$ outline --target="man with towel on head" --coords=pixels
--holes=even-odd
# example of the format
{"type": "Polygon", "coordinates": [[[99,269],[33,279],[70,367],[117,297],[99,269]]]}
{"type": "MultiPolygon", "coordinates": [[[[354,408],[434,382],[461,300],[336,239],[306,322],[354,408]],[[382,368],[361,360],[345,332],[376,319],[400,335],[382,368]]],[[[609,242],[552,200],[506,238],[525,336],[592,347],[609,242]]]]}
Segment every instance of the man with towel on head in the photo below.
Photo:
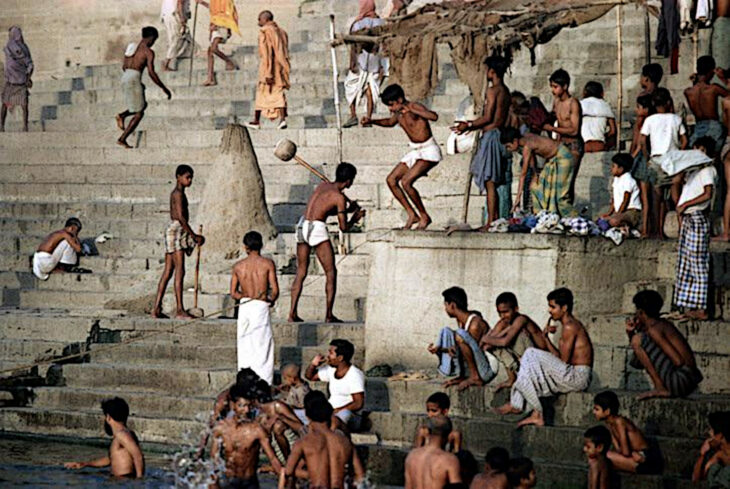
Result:
{"type": "Polygon", "coordinates": [[[144,92],[145,88],[141,81],[142,74],[146,66],[150,77],[163,91],[167,95],[168,101],[171,97],[171,92],[163,83],[155,72],[154,65],[155,54],[152,48],[159,35],[156,28],[149,26],[142,28],[142,40],[136,43],[130,43],[125,50],[123,65],[123,72],[121,80],[121,86],[127,110],[116,115],[117,125],[123,132],[116,143],[127,149],[133,148],[126,141],[128,137],[138,126],[144,115],[144,111],[147,105],[144,92]],[[130,123],[125,129],[125,118],[134,115],[130,123]]]}
{"type": "Polygon", "coordinates": [[[258,41],[259,57],[259,66],[257,87],[255,99],[255,107],[254,120],[246,124],[248,128],[260,129],[260,119],[262,112],[265,117],[271,120],[280,119],[278,129],[286,129],[287,103],[285,91],[290,88],[290,62],[288,48],[288,34],[278,26],[271,11],[265,10],[259,14],[258,21],[260,28],[258,41]]]}
{"type": "Polygon", "coordinates": [[[233,299],[239,302],[237,326],[237,352],[238,364],[237,369],[250,368],[271,386],[273,382],[274,364],[274,344],[270,318],[270,309],[278,298],[279,290],[276,274],[276,267],[273,261],[260,255],[263,244],[262,234],[251,230],[244,236],[243,243],[248,256],[234,265],[231,278],[230,294],[233,299]]]}
{"type": "Polygon", "coordinates": [[[5,82],[2,94],[2,105],[0,119],[0,132],[4,132],[6,118],[8,109],[13,110],[15,106],[20,106],[23,112],[23,131],[28,132],[28,100],[29,90],[32,86],[31,77],[34,67],[29,49],[24,41],[20,27],[12,26],[9,30],[9,39],[4,49],[5,59],[4,73],[5,77],[5,82]]]}
{"type": "Polygon", "coordinates": [[[47,236],[39,246],[32,260],[32,266],[33,274],[41,280],[47,280],[53,271],[79,273],[90,273],[90,270],[78,268],[78,255],[82,250],[78,235],[82,227],[79,219],[72,217],[67,220],[63,229],[58,230],[47,236]]]}

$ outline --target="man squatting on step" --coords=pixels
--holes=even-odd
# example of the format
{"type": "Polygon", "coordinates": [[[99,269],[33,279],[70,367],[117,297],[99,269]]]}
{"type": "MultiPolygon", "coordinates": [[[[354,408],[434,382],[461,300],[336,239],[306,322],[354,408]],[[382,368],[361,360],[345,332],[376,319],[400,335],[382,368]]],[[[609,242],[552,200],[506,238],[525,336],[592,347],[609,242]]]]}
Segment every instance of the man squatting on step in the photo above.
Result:
{"type": "Polygon", "coordinates": [[[78,268],[78,255],[82,250],[78,235],[83,227],[79,219],[72,217],[66,221],[64,228],[53,232],[44,239],[33,256],[32,263],[33,275],[42,280],[47,280],[50,273],[61,272],[85,273],[89,270],[78,268]]]}
{"type": "Polygon", "coordinates": [[[297,311],[299,299],[301,295],[304,280],[307,275],[311,251],[313,247],[326,276],[326,322],[342,322],[332,314],[336,291],[336,269],[333,249],[325,221],[330,216],[337,216],[339,227],[342,231],[348,231],[365,216],[366,211],[360,208],[356,201],[350,201],[343,192],[352,186],[357,170],[352,164],[343,162],[337,166],[335,182],[324,182],[317,187],[308,202],[304,215],[300,219],[296,227],[297,245],[297,271],[291,290],[291,306],[288,322],[303,322],[297,311]],[[348,222],[347,213],[354,213],[348,222]]]}
{"type": "Polygon", "coordinates": [[[271,386],[273,384],[274,364],[274,344],[270,318],[270,311],[279,295],[275,264],[271,259],[262,257],[260,253],[263,246],[263,240],[261,234],[255,231],[250,231],[244,236],[243,243],[248,256],[233,266],[230,288],[230,295],[234,300],[239,302],[237,326],[237,347],[238,369],[250,368],[271,386]]]}

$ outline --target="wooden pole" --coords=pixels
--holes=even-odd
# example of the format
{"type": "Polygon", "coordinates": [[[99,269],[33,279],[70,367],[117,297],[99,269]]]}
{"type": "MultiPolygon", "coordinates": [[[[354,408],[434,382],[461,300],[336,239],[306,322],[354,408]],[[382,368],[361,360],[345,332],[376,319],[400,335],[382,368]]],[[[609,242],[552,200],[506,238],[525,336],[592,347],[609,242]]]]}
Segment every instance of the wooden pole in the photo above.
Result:
{"type": "MultiPolygon", "coordinates": [[[[335,111],[336,115],[337,137],[336,147],[338,164],[342,162],[342,126],[340,110],[340,105],[338,83],[338,72],[336,51],[336,47],[332,43],[331,48],[332,76],[333,76],[333,90],[335,111]]],[[[338,235],[339,241],[338,250],[341,255],[345,255],[347,251],[344,242],[344,234],[342,230],[338,230],[338,235]]],[[[335,39],[335,18],[334,14],[330,14],[330,39],[333,43],[335,39]]]]}
{"type": "Polygon", "coordinates": [[[622,5],[617,5],[616,10],[617,36],[617,122],[616,149],[620,151],[620,147],[623,115],[623,65],[622,42],[622,5]]]}
{"type": "Polygon", "coordinates": [[[195,53],[195,35],[196,31],[197,21],[198,7],[199,5],[196,1],[195,6],[193,20],[192,38],[191,47],[190,57],[188,86],[190,87],[192,84],[192,80],[193,64],[195,53]]]}
{"type": "Polygon", "coordinates": [[[647,64],[651,63],[651,56],[650,21],[649,12],[647,8],[644,8],[644,36],[645,58],[645,63],[647,64]]]}
{"type": "MultiPolygon", "coordinates": [[[[472,175],[469,167],[465,185],[465,192],[463,202],[462,220],[464,224],[468,222],[468,211],[470,198],[472,175]]],[[[481,103],[475,112],[475,114],[479,114],[478,118],[483,114],[486,101],[486,94],[489,82],[486,79],[486,73],[484,79],[484,84],[482,88],[481,98],[481,103]]],[[[480,140],[481,130],[479,130],[475,136],[474,144],[472,148],[470,163],[473,160],[477,152],[480,140]]]]}
{"type": "MultiPolygon", "coordinates": [[[[201,253],[201,246],[198,244],[196,252],[197,253],[194,280],[194,309],[198,309],[199,278],[200,265],[201,253]]],[[[203,231],[203,225],[201,224],[199,228],[199,235],[202,235],[203,231]]]]}

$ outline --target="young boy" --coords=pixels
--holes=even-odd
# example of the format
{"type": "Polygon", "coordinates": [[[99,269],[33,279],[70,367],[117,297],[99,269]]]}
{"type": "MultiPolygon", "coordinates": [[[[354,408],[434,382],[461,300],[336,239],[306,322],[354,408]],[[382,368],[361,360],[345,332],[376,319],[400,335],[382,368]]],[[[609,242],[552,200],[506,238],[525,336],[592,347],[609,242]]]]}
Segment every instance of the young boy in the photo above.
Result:
{"type": "Polygon", "coordinates": [[[510,458],[508,451],[502,447],[493,447],[486,453],[484,472],[476,476],[471,484],[470,489],[511,489],[506,474],[510,458]]]}
{"type": "Polygon", "coordinates": [[[183,305],[183,282],[185,271],[185,255],[191,255],[195,245],[202,246],[205,240],[203,236],[195,233],[189,225],[189,217],[188,202],[184,191],[192,184],[193,176],[193,169],[187,165],[179,165],[176,170],[176,186],[170,196],[170,216],[171,220],[164,234],[165,246],[165,262],[163,272],[159,283],[155,303],[151,313],[152,318],[168,318],[168,316],[162,313],[162,303],[167,285],[174,271],[175,276],[174,288],[176,301],[176,317],[180,319],[191,319],[192,317],[185,309],[183,305]]]}
{"type": "Polygon", "coordinates": [[[303,424],[306,424],[306,417],[304,411],[304,398],[311,390],[309,384],[301,378],[301,369],[299,365],[290,363],[284,366],[281,371],[282,383],[277,390],[279,394],[279,400],[289,405],[303,424]]]}
{"type": "Polygon", "coordinates": [[[582,113],[581,136],[585,143],[585,152],[597,152],[606,150],[606,148],[614,146],[616,131],[617,133],[615,116],[609,104],[603,99],[604,93],[603,86],[598,82],[594,81],[590,81],[584,86],[583,98],[580,102],[582,113]]]}
{"type": "MultiPolygon", "coordinates": [[[[450,406],[450,398],[446,393],[440,392],[436,392],[428,397],[426,404],[426,413],[428,418],[432,418],[435,416],[443,416],[448,417],[450,406]]],[[[457,453],[461,450],[463,437],[461,431],[457,430],[452,430],[448,437],[447,445],[449,446],[449,451],[453,453],[457,453]]],[[[417,431],[413,447],[417,448],[425,445],[428,437],[428,427],[422,424],[417,431]]]]}
{"type": "Polygon", "coordinates": [[[537,486],[537,480],[536,473],[533,462],[528,458],[522,457],[511,459],[509,462],[506,473],[508,481],[512,489],[527,489],[537,486]]]}
{"type": "Polygon", "coordinates": [[[630,172],[634,162],[631,156],[627,153],[617,153],[612,157],[611,174],[613,176],[612,189],[611,206],[610,211],[602,216],[608,222],[611,227],[616,227],[627,226],[630,228],[638,228],[641,219],[642,211],[639,186],[630,172]]]}
{"type": "MultiPolygon", "coordinates": [[[[717,179],[717,172],[714,166],[707,166],[698,170],[691,169],[684,173],[685,182],[678,201],[676,210],[681,219],[676,280],[673,298],[674,306],[685,308],[685,315],[692,319],[707,320],[707,302],[709,282],[710,254],[709,250],[710,234],[710,224],[708,218],[708,213],[717,179]]],[[[704,137],[696,141],[695,148],[704,151],[710,159],[714,157],[714,142],[710,137],[704,137]]]]}
{"type": "Polygon", "coordinates": [[[712,83],[716,67],[714,58],[710,56],[701,56],[697,61],[696,67],[697,71],[693,86],[683,91],[689,107],[695,117],[696,125],[690,142],[692,146],[699,137],[708,136],[713,139],[715,149],[719,151],[724,142],[725,136],[723,127],[718,118],[718,102],[724,97],[730,96],[730,91],[718,84],[712,83]]]}
{"type": "Polygon", "coordinates": [[[715,479],[719,482],[723,478],[726,482],[730,476],[730,431],[730,411],[713,412],[708,415],[709,429],[709,437],[704,441],[700,450],[700,454],[694,466],[692,478],[693,482],[698,482],[707,478],[710,483],[710,487],[727,487],[727,485],[716,484],[712,483],[715,479]]]}
{"type": "Polygon", "coordinates": [[[389,85],[381,95],[382,102],[387,105],[392,114],[391,118],[374,120],[364,116],[361,121],[362,126],[376,125],[383,127],[392,127],[397,124],[401,126],[410,140],[411,151],[406,154],[387,177],[387,183],[393,195],[407,212],[408,218],[402,229],[411,229],[416,223],[419,230],[425,229],[432,221],[426,210],[419,194],[413,185],[420,178],[427,175],[442,159],[441,151],[433,136],[429,121],[438,121],[438,115],[421,104],[407,100],[402,88],[398,85],[389,85]]]}
{"type": "Polygon", "coordinates": [[[144,476],[145,466],[144,457],[140,448],[138,439],[135,433],[128,428],[126,424],[129,416],[129,407],[125,400],[116,397],[102,401],[101,406],[104,416],[104,429],[106,434],[113,437],[108,455],[92,461],[84,462],[68,462],[63,465],[68,469],[80,469],[86,467],[105,467],[110,466],[112,475],[116,477],[133,477],[140,478],[144,476]]]}
{"type": "Polygon", "coordinates": [[[610,443],[606,446],[607,452],[606,456],[617,470],[641,474],[661,474],[663,463],[662,457],[656,445],[650,445],[641,432],[630,419],[619,415],[619,398],[613,391],[604,391],[594,397],[593,413],[596,420],[605,422],[610,432],[610,443]],[[613,450],[609,450],[611,444],[613,444],[613,450]]]}
{"type": "Polygon", "coordinates": [[[237,347],[238,369],[251,368],[270,385],[273,383],[274,361],[274,343],[270,317],[270,309],[278,298],[279,290],[276,274],[276,266],[272,259],[262,257],[260,253],[263,246],[263,240],[261,234],[255,231],[250,231],[244,236],[243,243],[248,256],[234,265],[230,286],[230,297],[239,303],[237,325],[237,347]]]}
{"type": "Polygon", "coordinates": [[[652,100],[655,107],[656,113],[646,118],[641,129],[641,145],[644,156],[648,162],[648,181],[654,190],[653,195],[655,205],[652,206],[652,221],[659,237],[663,236],[664,219],[666,210],[666,205],[664,197],[664,188],[671,185],[672,200],[676,203],[679,196],[681,185],[681,179],[669,177],[661,168],[657,160],[661,156],[672,149],[686,149],[688,141],[685,128],[681,117],[672,113],[673,101],[668,90],[660,87],[656,89],[652,95],[652,100]],[[649,139],[652,145],[649,150],[649,139]]]}
{"type": "Polygon", "coordinates": [[[480,348],[491,351],[506,368],[508,376],[508,380],[496,387],[497,391],[506,388],[510,388],[515,382],[520,360],[526,349],[530,347],[536,347],[543,350],[547,350],[545,336],[534,321],[527,316],[520,313],[516,296],[510,292],[503,292],[496,298],[496,308],[500,319],[497,324],[480,339],[480,348]]]}
{"type": "Polygon", "coordinates": [[[588,489],[610,489],[611,485],[611,481],[610,464],[606,456],[611,444],[611,435],[606,427],[600,425],[587,429],[584,434],[584,445],[583,450],[587,457],[589,466],[588,479],[588,489]]]}
{"type": "Polygon", "coordinates": [[[649,214],[650,212],[650,197],[652,192],[650,182],[646,157],[642,150],[641,143],[641,130],[644,120],[649,116],[655,113],[651,94],[645,94],[637,97],[636,112],[637,117],[632,130],[633,136],[630,150],[633,160],[632,175],[639,184],[641,203],[642,208],[641,219],[642,224],[641,231],[641,235],[644,239],[649,236],[652,230],[649,226],[650,222],[649,214]]]}
{"type": "Polygon", "coordinates": [[[581,125],[582,119],[581,106],[577,99],[569,93],[570,77],[564,69],[558,69],[549,78],[551,91],[554,98],[552,110],[555,117],[555,124],[544,124],[543,129],[557,134],[557,139],[568,148],[573,157],[573,168],[569,190],[569,200],[571,204],[575,201],[575,182],[584,152],[584,142],[581,136],[581,125]]]}
{"type": "Polygon", "coordinates": [[[657,63],[650,63],[643,66],[640,78],[640,83],[641,89],[640,95],[648,94],[652,94],[659,85],[663,77],[663,69],[661,65],[657,63]]]}
{"type": "Polygon", "coordinates": [[[78,238],[82,225],[79,219],[72,217],[66,221],[64,228],[53,232],[46,237],[39,246],[33,256],[32,263],[33,274],[40,280],[47,280],[51,273],[61,272],[82,273],[89,273],[89,270],[78,268],[78,253],[82,252],[81,244],[78,238]]]}

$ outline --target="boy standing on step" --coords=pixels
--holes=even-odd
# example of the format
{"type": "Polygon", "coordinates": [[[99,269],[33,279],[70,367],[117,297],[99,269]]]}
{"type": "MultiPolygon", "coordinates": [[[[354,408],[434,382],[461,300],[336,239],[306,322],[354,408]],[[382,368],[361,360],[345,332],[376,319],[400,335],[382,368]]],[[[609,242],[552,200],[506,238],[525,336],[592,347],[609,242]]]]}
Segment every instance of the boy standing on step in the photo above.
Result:
{"type": "Polygon", "coordinates": [[[407,212],[408,220],[402,229],[409,229],[418,224],[416,229],[423,230],[433,221],[426,211],[422,200],[414,185],[417,179],[423,177],[442,160],[441,150],[433,136],[429,121],[438,121],[438,115],[421,104],[406,100],[403,89],[398,85],[389,85],[381,95],[382,102],[387,105],[392,114],[391,118],[374,120],[367,117],[362,117],[361,124],[365,126],[375,125],[382,127],[393,127],[400,124],[410,141],[411,151],[406,154],[387,177],[387,183],[393,195],[407,212]]]}
{"type": "Polygon", "coordinates": [[[162,303],[167,285],[174,271],[175,275],[174,288],[177,308],[175,316],[179,319],[190,319],[194,318],[185,309],[183,305],[183,282],[185,271],[185,255],[190,255],[196,245],[202,246],[205,240],[203,236],[195,233],[189,225],[189,217],[188,202],[184,191],[192,184],[193,176],[193,169],[187,165],[179,165],[176,170],[176,186],[170,196],[170,216],[171,220],[165,232],[165,264],[159,284],[155,303],[151,313],[152,318],[168,318],[168,316],[162,313],[162,303]]]}

